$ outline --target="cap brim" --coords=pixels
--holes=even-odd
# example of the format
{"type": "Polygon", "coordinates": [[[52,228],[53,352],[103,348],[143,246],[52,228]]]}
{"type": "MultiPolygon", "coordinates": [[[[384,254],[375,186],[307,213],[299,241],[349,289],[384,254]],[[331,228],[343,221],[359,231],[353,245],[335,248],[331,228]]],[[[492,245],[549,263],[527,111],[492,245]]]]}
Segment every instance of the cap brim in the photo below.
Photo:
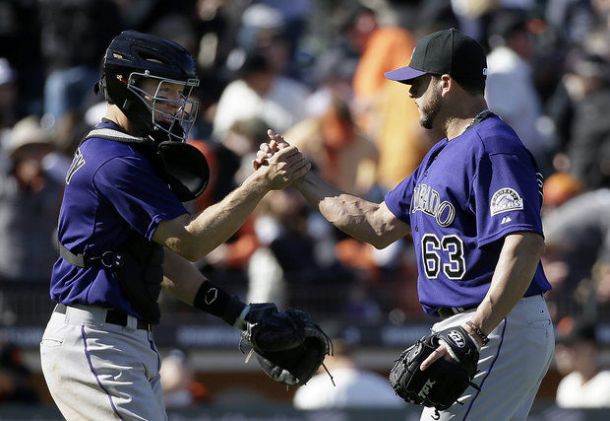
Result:
{"type": "Polygon", "coordinates": [[[424,75],[427,73],[424,71],[418,70],[409,66],[406,66],[384,73],[384,75],[387,79],[404,83],[408,83],[414,79],[424,75]]]}

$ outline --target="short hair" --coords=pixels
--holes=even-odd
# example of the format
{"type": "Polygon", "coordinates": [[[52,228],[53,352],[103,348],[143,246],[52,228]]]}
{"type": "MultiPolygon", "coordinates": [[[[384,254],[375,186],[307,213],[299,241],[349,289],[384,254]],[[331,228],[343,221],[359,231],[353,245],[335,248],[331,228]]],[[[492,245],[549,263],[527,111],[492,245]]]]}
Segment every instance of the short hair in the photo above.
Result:
{"type": "MultiPolygon", "coordinates": [[[[458,79],[451,75],[452,79],[456,81],[465,91],[471,95],[475,96],[480,95],[484,95],[485,89],[485,79],[458,79]]],[[[428,73],[434,78],[440,79],[441,75],[428,73]]]]}
{"type": "Polygon", "coordinates": [[[465,91],[474,96],[479,95],[484,95],[485,89],[485,79],[462,79],[454,78],[457,82],[465,91]]]}

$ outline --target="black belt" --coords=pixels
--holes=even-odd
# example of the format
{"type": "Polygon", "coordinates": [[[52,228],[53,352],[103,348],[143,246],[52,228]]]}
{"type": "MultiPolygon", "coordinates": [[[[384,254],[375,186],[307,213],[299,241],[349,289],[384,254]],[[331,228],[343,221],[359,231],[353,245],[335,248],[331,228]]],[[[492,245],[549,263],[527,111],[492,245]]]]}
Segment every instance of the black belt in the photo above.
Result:
{"type": "MultiPolygon", "coordinates": [[[[108,323],[125,327],[128,325],[128,315],[125,313],[118,310],[112,309],[108,309],[106,312],[105,322],[108,323]]],[[[152,330],[152,325],[144,320],[137,319],[137,329],[152,330]]],[[[55,306],[54,312],[61,314],[66,314],[67,305],[59,303],[55,306]]]]}
{"type": "Polygon", "coordinates": [[[120,268],[123,264],[123,254],[112,251],[105,251],[99,256],[90,256],[84,253],[74,254],[62,244],[58,242],[59,252],[60,256],[73,265],[83,268],[87,267],[98,262],[107,268],[120,268]]]}
{"type": "Polygon", "coordinates": [[[444,307],[438,308],[437,312],[440,318],[445,319],[460,313],[471,310],[476,308],[478,306],[472,306],[468,307],[444,307]]]}

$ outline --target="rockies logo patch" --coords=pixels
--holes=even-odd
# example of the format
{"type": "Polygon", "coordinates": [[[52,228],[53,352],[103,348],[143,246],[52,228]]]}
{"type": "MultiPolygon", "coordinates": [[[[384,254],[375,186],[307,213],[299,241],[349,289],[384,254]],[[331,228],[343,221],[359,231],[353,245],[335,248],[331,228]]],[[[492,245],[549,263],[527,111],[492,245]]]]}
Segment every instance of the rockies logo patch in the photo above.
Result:
{"type": "Polygon", "coordinates": [[[510,188],[506,187],[498,190],[494,194],[491,200],[490,210],[492,216],[501,213],[513,210],[518,210],[523,209],[523,200],[516,191],[510,188]]]}

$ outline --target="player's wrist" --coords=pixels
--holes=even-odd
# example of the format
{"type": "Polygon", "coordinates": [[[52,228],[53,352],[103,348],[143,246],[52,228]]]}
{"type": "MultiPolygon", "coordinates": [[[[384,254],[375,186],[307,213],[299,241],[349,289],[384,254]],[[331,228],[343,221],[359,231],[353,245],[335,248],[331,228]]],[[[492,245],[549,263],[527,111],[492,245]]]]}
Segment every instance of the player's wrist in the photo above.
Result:
{"type": "Polygon", "coordinates": [[[244,324],[243,319],[247,314],[249,309],[247,305],[236,297],[228,294],[210,281],[207,281],[202,284],[197,292],[193,301],[193,306],[201,310],[214,315],[220,318],[230,325],[240,328],[244,324]]]}
{"type": "Polygon", "coordinates": [[[474,322],[470,321],[466,321],[463,327],[471,338],[473,339],[475,343],[479,348],[488,344],[489,340],[488,336],[484,333],[480,327],[478,327],[474,322]]]}
{"type": "Polygon", "coordinates": [[[250,192],[261,197],[268,193],[268,192],[272,190],[272,180],[268,177],[267,170],[259,168],[246,178],[242,184],[241,187],[246,189],[250,192]]]}

